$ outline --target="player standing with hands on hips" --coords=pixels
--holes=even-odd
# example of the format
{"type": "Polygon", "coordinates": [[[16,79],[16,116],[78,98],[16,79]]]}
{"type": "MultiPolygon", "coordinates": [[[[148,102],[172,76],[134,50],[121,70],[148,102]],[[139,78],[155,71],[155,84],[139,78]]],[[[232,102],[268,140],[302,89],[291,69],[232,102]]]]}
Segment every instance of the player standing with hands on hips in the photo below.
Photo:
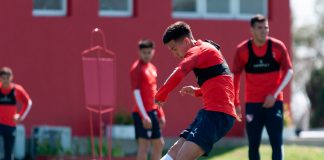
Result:
{"type": "Polygon", "coordinates": [[[13,78],[13,73],[11,69],[7,67],[3,67],[0,71],[0,134],[3,138],[4,146],[4,160],[13,160],[13,150],[15,142],[16,130],[16,123],[23,121],[26,117],[31,108],[32,102],[27,93],[21,85],[12,82],[13,78]],[[17,106],[18,102],[21,102],[22,106],[19,112],[17,110],[17,106]]]}
{"type": "Polygon", "coordinates": [[[283,129],[283,95],[282,91],[291,79],[293,73],[292,66],[287,49],[284,44],[284,43],[277,39],[268,36],[269,30],[268,20],[263,15],[256,15],[250,19],[250,29],[252,34],[252,38],[244,41],[238,45],[234,60],[233,67],[235,91],[235,105],[239,114],[241,109],[239,100],[240,76],[244,69],[245,73],[246,89],[245,88],[246,103],[246,127],[249,144],[249,151],[248,155],[250,160],[260,160],[259,149],[263,127],[265,126],[268,133],[270,142],[272,149],[272,160],[283,160],[283,141],[282,137],[283,129]]]}
{"type": "Polygon", "coordinates": [[[139,59],[134,62],[131,68],[130,74],[131,78],[132,90],[136,104],[133,111],[133,116],[135,128],[135,134],[138,144],[137,160],[146,160],[151,144],[152,146],[151,160],[158,160],[161,158],[164,142],[161,131],[165,124],[166,120],[162,108],[158,109],[158,106],[154,102],[154,96],[157,90],[157,83],[156,79],[157,75],[157,71],[155,67],[151,62],[155,52],[154,44],[151,40],[143,39],[145,40],[140,40],[138,45],[139,49],[139,59]]]}

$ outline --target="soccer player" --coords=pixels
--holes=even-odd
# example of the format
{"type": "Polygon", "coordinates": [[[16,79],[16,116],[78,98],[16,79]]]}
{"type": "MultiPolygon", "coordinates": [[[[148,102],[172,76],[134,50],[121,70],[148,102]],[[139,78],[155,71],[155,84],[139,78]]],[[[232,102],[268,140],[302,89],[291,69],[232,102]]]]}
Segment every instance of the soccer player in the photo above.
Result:
{"type": "MultiPolygon", "coordinates": [[[[214,143],[226,135],[228,131],[232,128],[236,115],[234,105],[234,89],[233,80],[228,66],[219,49],[218,45],[211,41],[206,42],[199,40],[195,40],[189,25],[184,22],[176,22],[167,28],[163,36],[163,42],[175,57],[181,59],[181,61],[163,85],[158,91],[155,97],[156,103],[161,107],[167,99],[168,95],[183,79],[189,72],[193,70],[196,76],[199,87],[189,86],[184,87],[179,91],[183,95],[188,94],[197,97],[202,97],[203,101],[203,106],[190,126],[181,133],[179,139],[169,150],[167,154],[162,157],[162,160],[170,160],[174,159],[179,160],[192,160],[204,155],[208,155],[212,148],[214,143]]],[[[185,111],[186,107],[182,106],[185,111]]]]}
{"type": "Polygon", "coordinates": [[[135,128],[135,136],[138,141],[138,145],[137,160],[146,160],[149,151],[152,144],[151,160],[159,160],[161,157],[164,144],[164,140],[161,134],[161,129],[164,128],[165,122],[166,122],[163,110],[158,108],[158,107],[154,102],[154,96],[157,90],[157,69],[151,62],[155,52],[154,45],[152,41],[144,39],[145,40],[140,40],[138,45],[139,49],[139,59],[134,62],[131,68],[130,74],[131,78],[132,90],[136,104],[133,111],[133,116],[135,128]]]}
{"type": "Polygon", "coordinates": [[[243,70],[245,70],[246,91],[246,127],[249,144],[249,160],[260,160],[259,149],[263,127],[265,126],[269,136],[270,143],[272,147],[272,160],[283,160],[283,144],[282,140],[283,124],[283,95],[282,91],[285,87],[292,77],[293,72],[291,63],[287,49],[284,44],[284,43],[279,40],[269,36],[269,28],[268,21],[263,15],[256,15],[250,19],[250,29],[252,34],[252,38],[244,41],[237,46],[237,51],[234,58],[233,71],[234,75],[235,95],[235,105],[239,114],[241,109],[239,98],[240,80],[240,76],[243,70]]]}
{"type": "Polygon", "coordinates": [[[13,149],[15,140],[16,130],[16,124],[24,120],[28,113],[31,107],[32,102],[29,96],[21,85],[12,82],[13,78],[13,73],[11,69],[7,67],[3,67],[0,71],[0,134],[3,138],[4,144],[4,160],[13,160],[13,149]],[[17,102],[21,102],[22,106],[21,111],[17,112],[17,102]]]}

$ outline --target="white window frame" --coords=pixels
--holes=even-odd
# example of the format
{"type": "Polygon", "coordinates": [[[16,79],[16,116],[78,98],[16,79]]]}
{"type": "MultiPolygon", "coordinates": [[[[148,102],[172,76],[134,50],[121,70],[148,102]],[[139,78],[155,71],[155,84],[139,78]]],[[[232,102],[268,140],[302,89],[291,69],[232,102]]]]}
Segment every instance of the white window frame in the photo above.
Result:
{"type": "MultiPolygon", "coordinates": [[[[204,19],[235,19],[244,20],[248,20],[255,14],[241,14],[239,10],[240,10],[240,0],[229,0],[230,2],[230,11],[228,14],[208,13],[207,12],[207,7],[206,9],[207,4],[207,0],[196,0],[197,11],[195,12],[184,12],[178,11],[176,12],[172,11],[172,17],[175,18],[197,19],[199,18],[204,19]]],[[[270,0],[261,0],[264,1],[263,6],[264,13],[260,13],[266,16],[268,15],[268,1],[270,0]]]]}
{"type": "Polygon", "coordinates": [[[133,0],[127,0],[127,4],[128,4],[127,6],[128,10],[126,11],[122,11],[106,10],[100,10],[100,6],[99,9],[98,13],[100,17],[132,17],[133,15],[133,2],[134,4],[133,0]]]}
{"type": "MultiPolygon", "coordinates": [[[[197,11],[193,12],[189,12],[181,11],[174,12],[172,9],[172,17],[177,18],[199,18],[203,15],[201,15],[201,11],[203,8],[203,4],[199,2],[202,1],[202,0],[196,0],[196,1],[196,7],[197,11]]],[[[172,0],[171,1],[172,3],[172,0]]],[[[203,0],[204,1],[206,0],[203,0]]]]}
{"type": "Polygon", "coordinates": [[[210,19],[232,19],[234,18],[235,8],[236,7],[235,0],[228,0],[231,2],[229,2],[230,4],[229,13],[225,14],[215,13],[208,13],[207,10],[206,5],[207,7],[207,0],[203,0],[200,2],[203,2],[205,6],[204,12],[203,15],[205,15],[201,18],[210,19]]]}
{"type": "Polygon", "coordinates": [[[67,0],[60,0],[62,4],[62,6],[61,10],[57,10],[45,9],[34,9],[33,7],[32,15],[38,17],[46,16],[51,17],[60,17],[67,16],[67,0]]]}
{"type": "MultiPolygon", "coordinates": [[[[242,1],[238,0],[235,0],[238,1],[237,4],[238,5],[237,10],[237,19],[249,19],[256,14],[246,14],[240,13],[240,2],[242,1]]],[[[271,1],[269,0],[260,0],[263,1],[263,7],[262,5],[263,9],[261,9],[265,12],[263,13],[259,13],[265,16],[269,15],[268,14],[268,1],[271,1]]]]}

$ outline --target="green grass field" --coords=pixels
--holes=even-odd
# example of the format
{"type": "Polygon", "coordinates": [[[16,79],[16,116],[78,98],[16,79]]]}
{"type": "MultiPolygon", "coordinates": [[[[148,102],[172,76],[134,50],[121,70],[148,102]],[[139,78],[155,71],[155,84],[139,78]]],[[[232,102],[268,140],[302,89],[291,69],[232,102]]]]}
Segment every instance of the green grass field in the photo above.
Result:
{"type": "MultiPolygon", "coordinates": [[[[284,150],[285,150],[284,157],[285,160],[324,160],[324,147],[313,147],[307,146],[289,145],[285,145],[284,150]]],[[[200,158],[200,160],[248,160],[248,147],[246,146],[241,146],[243,147],[222,148],[214,148],[208,158],[200,158]]],[[[271,147],[268,145],[262,145],[260,149],[260,153],[261,157],[262,160],[271,160],[271,147]]]]}

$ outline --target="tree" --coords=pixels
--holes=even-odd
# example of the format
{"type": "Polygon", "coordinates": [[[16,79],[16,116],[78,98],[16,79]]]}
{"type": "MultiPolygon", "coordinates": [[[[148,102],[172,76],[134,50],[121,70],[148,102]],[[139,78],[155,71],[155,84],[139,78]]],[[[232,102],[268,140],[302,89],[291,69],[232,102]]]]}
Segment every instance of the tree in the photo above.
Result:
{"type": "Polygon", "coordinates": [[[324,0],[317,0],[315,6],[314,10],[316,14],[316,24],[306,24],[302,26],[298,27],[293,27],[293,38],[294,54],[293,58],[294,64],[294,81],[293,86],[294,90],[300,90],[307,93],[311,103],[312,111],[311,126],[314,127],[324,126],[324,119],[320,115],[324,113],[324,105],[324,101],[320,99],[324,99],[324,70],[323,66],[324,58],[324,0]]]}
{"type": "Polygon", "coordinates": [[[324,125],[324,79],[324,69],[323,67],[320,69],[316,69],[312,71],[310,80],[309,81],[306,86],[306,90],[312,105],[313,114],[311,118],[311,127],[323,127],[324,125]]]}

